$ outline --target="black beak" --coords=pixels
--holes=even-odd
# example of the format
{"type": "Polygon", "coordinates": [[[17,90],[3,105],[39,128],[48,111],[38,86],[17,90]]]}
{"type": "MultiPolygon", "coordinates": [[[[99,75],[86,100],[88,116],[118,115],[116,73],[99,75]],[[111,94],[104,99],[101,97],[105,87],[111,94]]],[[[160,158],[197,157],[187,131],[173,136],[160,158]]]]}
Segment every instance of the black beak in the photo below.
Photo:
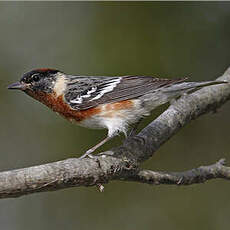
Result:
{"type": "Polygon", "coordinates": [[[26,84],[24,84],[20,82],[16,82],[11,84],[8,86],[8,89],[11,89],[24,90],[27,88],[26,84]]]}

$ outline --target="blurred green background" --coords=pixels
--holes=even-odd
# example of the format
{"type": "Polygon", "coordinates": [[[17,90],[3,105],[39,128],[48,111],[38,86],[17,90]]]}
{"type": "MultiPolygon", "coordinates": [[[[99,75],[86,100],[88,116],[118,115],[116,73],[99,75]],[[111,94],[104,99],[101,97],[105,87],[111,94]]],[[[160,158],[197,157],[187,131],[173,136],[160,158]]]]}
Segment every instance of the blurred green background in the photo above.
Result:
{"type": "MultiPolygon", "coordinates": [[[[133,2],[96,2],[62,2],[20,2],[0,2],[0,11],[0,143],[1,147],[0,170],[6,170],[30,166],[78,156],[105,136],[106,131],[90,130],[73,125],[21,92],[8,91],[6,88],[8,84],[18,80],[23,73],[34,68],[43,67],[56,68],[70,74],[99,75],[151,75],[160,77],[175,78],[187,76],[193,81],[214,79],[222,74],[230,64],[230,3],[223,3],[133,2]]],[[[29,195],[16,199],[0,200],[0,229],[8,230],[73,229],[122,229],[126,230],[141,229],[190,229],[228,230],[230,223],[230,203],[229,199],[230,185],[228,181],[214,180],[207,183],[183,187],[161,185],[157,186],[124,182],[113,182],[105,186],[105,193],[99,193],[95,187],[88,188],[82,187],[53,192],[29,195]]],[[[213,163],[224,156],[230,165],[229,146],[229,129],[230,103],[226,103],[216,114],[208,114],[191,123],[166,143],[144,166],[154,170],[179,171],[213,163]]],[[[99,150],[101,151],[120,144],[122,138],[116,138],[99,150]]],[[[166,107],[162,107],[143,122],[142,127],[146,125],[166,107]]]]}

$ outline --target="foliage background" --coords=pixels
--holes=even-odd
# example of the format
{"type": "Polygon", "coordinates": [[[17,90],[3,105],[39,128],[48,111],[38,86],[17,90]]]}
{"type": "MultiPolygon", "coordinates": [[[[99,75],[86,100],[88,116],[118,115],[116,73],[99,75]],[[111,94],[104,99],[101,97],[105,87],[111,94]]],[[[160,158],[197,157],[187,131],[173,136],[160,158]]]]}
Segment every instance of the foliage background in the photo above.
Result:
{"type": "MultiPolygon", "coordinates": [[[[90,2],[46,2],[0,2],[0,9],[0,128],[0,170],[6,170],[30,166],[78,156],[105,136],[106,131],[90,130],[72,125],[42,105],[21,93],[6,90],[6,85],[19,79],[21,74],[34,68],[43,67],[53,67],[68,73],[90,75],[152,75],[160,77],[173,78],[188,76],[193,81],[214,79],[223,73],[230,64],[230,2],[221,3],[144,2],[90,2]]],[[[186,187],[166,186],[151,186],[137,183],[113,182],[105,186],[105,193],[100,193],[94,188],[75,188],[49,193],[35,194],[16,199],[0,200],[0,229],[8,230],[73,229],[124,229],[168,229],[173,230],[184,229],[188,230],[197,229],[229,229],[230,222],[229,213],[230,202],[229,197],[230,185],[227,181],[215,180],[205,184],[186,187]]],[[[225,156],[230,164],[229,147],[229,117],[230,102],[214,114],[208,114],[193,122],[183,129],[160,149],[151,160],[145,163],[145,167],[157,170],[165,170],[180,171],[206,164],[210,164],[225,156]]],[[[106,149],[119,144],[122,138],[116,138],[100,150],[106,149]]],[[[142,125],[146,125],[165,108],[164,106],[155,112],[142,125]]]]}

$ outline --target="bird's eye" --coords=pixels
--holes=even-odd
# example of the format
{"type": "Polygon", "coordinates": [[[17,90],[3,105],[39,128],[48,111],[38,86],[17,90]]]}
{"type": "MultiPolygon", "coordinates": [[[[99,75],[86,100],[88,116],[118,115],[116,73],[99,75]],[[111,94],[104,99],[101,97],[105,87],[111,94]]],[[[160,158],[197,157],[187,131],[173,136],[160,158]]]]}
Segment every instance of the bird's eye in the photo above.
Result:
{"type": "Polygon", "coordinates": [[[38,81],[40,80],[40,76],[38,74],[34,74],[32,77],[33,81],[37,82],[38,81]]]}

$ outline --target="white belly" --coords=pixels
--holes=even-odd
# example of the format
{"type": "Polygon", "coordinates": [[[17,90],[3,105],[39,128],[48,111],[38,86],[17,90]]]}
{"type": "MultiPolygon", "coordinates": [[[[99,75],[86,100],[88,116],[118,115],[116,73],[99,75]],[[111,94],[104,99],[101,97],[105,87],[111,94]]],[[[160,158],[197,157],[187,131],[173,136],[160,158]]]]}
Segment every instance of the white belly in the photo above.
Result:
{"type": "Polygon", "coordinates": [[[101,107],[102,111],[101,113],[95,116],[95,115],[90,118],[83,120],[80,122],[78,122],[79,125],[90,128],[99,129],[104,129],[104,128],[108,129],[108,136],[112,136],[118,133],[118,132],[122,132],[126,135],[127,130],[129,125],[135,123],[142,117],[148,115],[148,114],[141,106],[138,99],[134,103],[135,108],[134,110],[132,106],[130,109],[124,109],[111,111],[110,109],[109,112],[106,108],[107,105],[104,105],[101,107]]]}

